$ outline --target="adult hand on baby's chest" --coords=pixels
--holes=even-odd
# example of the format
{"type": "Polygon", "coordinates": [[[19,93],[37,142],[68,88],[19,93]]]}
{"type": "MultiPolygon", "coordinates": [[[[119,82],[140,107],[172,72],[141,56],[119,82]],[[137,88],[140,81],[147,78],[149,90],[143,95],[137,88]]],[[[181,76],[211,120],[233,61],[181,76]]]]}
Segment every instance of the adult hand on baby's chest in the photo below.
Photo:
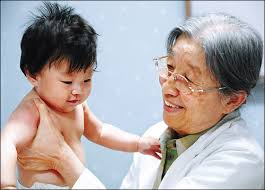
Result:
{"type": "Polygon", "coordinates": [[[40,170],[38,171],[46,170],[54,168],[54,160],[59,157],[61,157],[59,153],[64,144],[64,138],[59,130],[55,126],[59,125],[58,121],[53,114],[50,113],[47,108],[46,105],[38,101],[36,104],[39,110],[40,120],[37,132],[35,137],[33,140],[31,145],[19,153],[18,157],[18,161],[21,167],[25,169],[32,170],[40,170]]]}

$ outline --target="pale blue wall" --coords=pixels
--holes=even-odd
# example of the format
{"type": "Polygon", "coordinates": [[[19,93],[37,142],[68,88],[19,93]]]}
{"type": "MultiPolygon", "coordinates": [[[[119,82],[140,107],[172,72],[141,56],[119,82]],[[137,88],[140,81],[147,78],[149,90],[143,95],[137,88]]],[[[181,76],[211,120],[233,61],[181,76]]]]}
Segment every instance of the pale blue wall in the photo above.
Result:
{"type": "MultiPolygon", "coordinates": [[[[106,122],[111,123],[127,131],[132,132],[137,134],[141,134],[151,125],[162,119],[161,94],[154,67],[152,61],[152,57],[161,55],[165,53],[165,44],[166,38],[170,30],[184,20],[184,3],[179,1],[159,2],[147,2],[143,1],[135,2],[124,2],[120,1],[114,2],[95,2],[82,1],[78,2],[60,2],[69,4],[76,8],[76,11],[89,21],[99,34],[98,62],[99,64],[98,70],[102,71],[95,74],[92,94],[88,101],[91,108],[98,117],[106,122]]],[[[31,1],[23,2],[19,1],[1,2],[1,127],[5,123],[8,117],[22,98],[31,88],[19,68],[20,52],[20,42],[23,31],[25,28],[25,24],[29,17],[29,11],[33,10],[42,3],[39,1],[31,1]]],[[[118,188],[124,175],[127,171],[132,160],[132,154],[118,152],[106,149],[82,139],[85,146],[87,161],[87,165],[103,182],[109,188],[118,188]]]]}
{"type": "MultiPolygon", "coordinates": [[[[89,2],[85,1],[75,2],[60,2],[74,6],[78,12],[89,21],[99,34],[98,63],[100,72],[95,74],[92,94],[88,101],[91,108],[98,117],[106,122],[111,123],[127,131],[141,135],[149,126],[162,119],[161,94],[160,89],[152,62],[152,58],[165,53],[165,42],[168,32],[175,26],[184,20],[184,3],[180,1],[161,2],[157,1],[149,2],[142,1],[132,2],[113,1],[109,2],[89,2]]],[[[17,1],[5,2],[1,1],[1,127],[5,123],[8,117],[25,94],[30,90],[30,86],[19,68],[20,50],[20,42],[25,23],[28,19],[29,11],[34,9],[40,5],[41,1],[29,1],[25,2],[17,1]]],[[[103,182],[109,188],[118,188],[122,178],[126,173],[132,160],[132,154],[123,153],[103,148],[82,139],[86,150],[87,165],[103,182]]],[[[216,2],[192,1],[192,11],[194,15],[204,12],[222,11],[230,13],[245,19],[257,28],[263,36],[264,30],[264,2],[249,2],[239,1],[235,2],[223,1],[216,2]]],[[[256,88],[249,100],[250,104],[243,107],[242,114],[250,126],[253,133],[264,148],[264,82],[256,88]]]]}

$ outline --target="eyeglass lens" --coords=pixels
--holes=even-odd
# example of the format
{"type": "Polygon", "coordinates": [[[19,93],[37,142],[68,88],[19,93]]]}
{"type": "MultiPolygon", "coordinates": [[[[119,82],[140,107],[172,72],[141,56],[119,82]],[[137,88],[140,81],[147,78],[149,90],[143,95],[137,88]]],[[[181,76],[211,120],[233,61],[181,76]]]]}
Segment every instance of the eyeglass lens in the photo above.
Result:
{"type": "MultiPolygon", "coordinates": [[[[172,76],[175,82],[176,86],[176,87],[181,93],[185,94],[189,94],[191,93],[191,89],[189,88],[189,84],[187,80],[181,75],[177,74],[173,74],[173,76],[172,76]]],[[[159,77],[161,77],[161,79],[165,80],[165,81],[169,79],[170,76],[171,78],[172,73],[166,68],[160,67],[159,70],[159,77]]]]}

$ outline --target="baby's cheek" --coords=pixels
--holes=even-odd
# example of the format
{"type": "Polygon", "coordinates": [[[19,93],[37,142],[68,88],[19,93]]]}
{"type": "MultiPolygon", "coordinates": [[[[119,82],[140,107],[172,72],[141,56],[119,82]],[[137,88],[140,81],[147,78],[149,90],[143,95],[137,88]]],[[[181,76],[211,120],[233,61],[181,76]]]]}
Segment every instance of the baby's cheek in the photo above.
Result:
{"type": "Polygon", "coordinates": [[[92,84],[90,82],[90,84],[85,93],[86,93],[86,97],[87,97],[91,94],[92,88],[92,84]]]}

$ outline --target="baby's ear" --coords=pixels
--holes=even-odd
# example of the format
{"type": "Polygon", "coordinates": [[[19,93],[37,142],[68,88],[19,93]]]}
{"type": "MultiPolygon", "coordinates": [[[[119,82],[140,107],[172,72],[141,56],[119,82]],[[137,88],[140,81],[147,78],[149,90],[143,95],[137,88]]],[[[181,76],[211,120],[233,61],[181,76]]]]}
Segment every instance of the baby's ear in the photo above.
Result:
{"type": "Polygon", "coordinates": [[[28,69],[26,72],[26,76],[28,80],[34,87],[38,86],[38,82],[36,78],[36,76],[35,76],[30,73],[29,73],[28,69]]]}

